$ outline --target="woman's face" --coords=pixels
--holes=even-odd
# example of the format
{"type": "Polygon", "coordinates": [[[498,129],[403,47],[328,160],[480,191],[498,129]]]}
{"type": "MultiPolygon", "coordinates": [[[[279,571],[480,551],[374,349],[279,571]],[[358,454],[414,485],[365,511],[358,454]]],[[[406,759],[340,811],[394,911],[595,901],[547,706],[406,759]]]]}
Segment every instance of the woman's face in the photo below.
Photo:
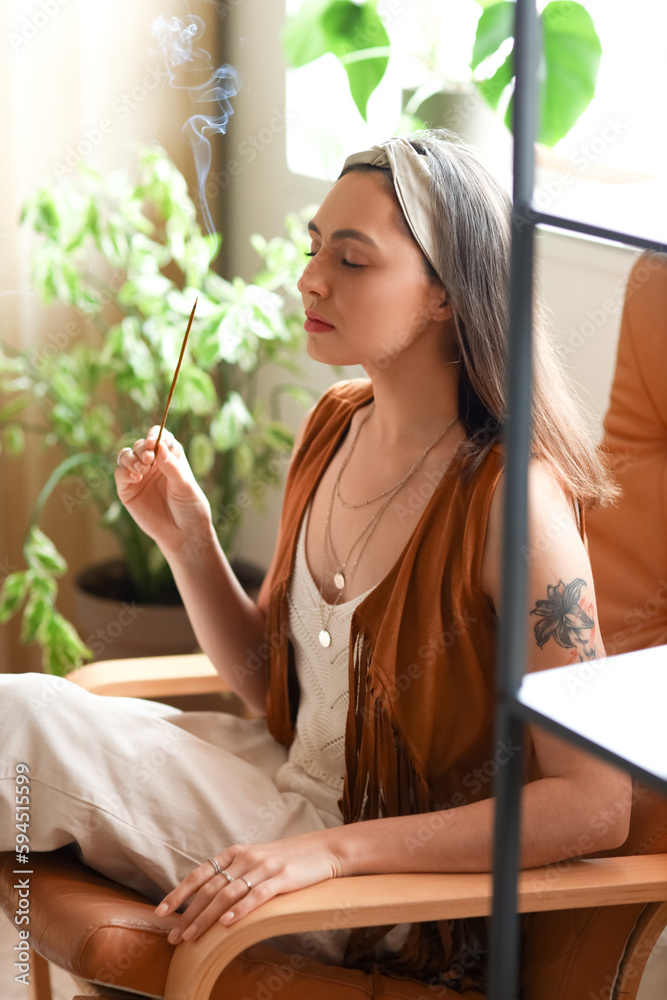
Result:
{"type": "Polygon", "coordinates": [[[430,281],[424,270],[422,252],[401,223],[399,203],[381,174],[353,170],[337,180],[309,225],[311,240],[311,258],[298,283],[306,311],[307,351],[316,360],[330,364],[346,365],[361,364],[370,375],[379,371],[428,331],[437,336],[441,334],[443,322],[450,317],[449,307],[442,307],[444,290],[430,281]]]}

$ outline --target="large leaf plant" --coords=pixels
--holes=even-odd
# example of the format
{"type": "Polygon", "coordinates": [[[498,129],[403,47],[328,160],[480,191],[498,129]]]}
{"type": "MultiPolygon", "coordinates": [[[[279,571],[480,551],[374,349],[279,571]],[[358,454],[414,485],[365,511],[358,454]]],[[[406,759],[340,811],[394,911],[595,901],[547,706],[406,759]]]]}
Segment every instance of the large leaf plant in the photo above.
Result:
{"type": "Polygon", "coordinates": [[[46,671],[63,674],[90,655],[73,627],[56,609],[58,578],[68,569],[61,553],[38,526],[43,507],[57,485],[65,479],[64,509],[70,513],[89,500],[98,506],[103,526],[115,533],[139,602],[156,602],[173,595],[174,584],[167,564],[154,543],[140,530],[118,500],[113,476],[116,454],[161,419],[190,310],[198,296],[196,315],[169,413],[168,427],[184,445],[195,474],[210,502],[223,548],[230,553],[244,506],[261,502],[266,490],[279,482],[294,438],[280,416],[280,398],[287,393],[303,403],[312,402],[313,392],[292,379],[300,375],[295,359],[303,338],[303,316],[297,308],[296,282],[308,244],[300,217],[287,218],[288,238],[252,238],[264,266],[253,282],[223,279],[211,267],[220,239],[202,234],[184,178],[161,148],[153,145],[140,151],[136,182],[123,170],[103,176],[87,167],[35,192],[25,204],[21,220],[37,234],[32,273],[33,284],[45,302],[57,301],[76,310],[78,318],[40,348],[21,353],[0,345],[0,428],[5,449],[21,453],[26,434],[36,435],[57,463],[38,496],[24,546],[26,568],[7,575],[0,592],[0,622],[22,611],[22,640],[40,642],[46,671]],[[266,397],[258,393],[258,377],[266,365],[282,366],[290,375],[266,397]]]}
{"type": "MultiPolygon", "coordinates": [[[[588,106],[594,95],[601,54],[601,45],[591,16],[582,4],[568,0],[553,0],[544,6],[537,19],[538,142],[551,147],[567,134],[588,106]]],[[[497,109],[508,89],[515,85],[513,49],[516,3],[512,0],[477,0],[484,8],[478,23],[471,64],[475,82],[481,94],[493,109],[497,109]]],[[[512,129],[513,99],[512,95],[504,112],[507,128],[512,129]]]]}
{"type": "MultiPolygon", "coordinates": [[[[283,34],[284,49],[289,65],[297,69],[329,53],[337,56],[347,73],[351,94],[362,117],[366,120],[369,99],[384,77],[391,51],[391,43],[375,0],[303,0],[301,7],[286,22],[283,34]]],[[[601,54],[601,46],[591,16],[582,4],[571,0],[553,0],[545,5],[538,17],[539,142],[552,147],[572,128],[593,97],[601,54]]],[[[470,68],[472,81],[494,111],[506,104],[505,119],[508,129],[512,129],[513,98],[502,100],[514,83],[513,47],[516,3],[512,0],[476,0],[482,11],[477,26],[470,68]]],[[[420,88],[403,111],[412,113],[435,90],[431,83],[420,88]]],[[[443,80],[448,76],[448,66],[440,66],[443,80]]],[[[456,3],[450,5],[454,17],[456,3]]]]}

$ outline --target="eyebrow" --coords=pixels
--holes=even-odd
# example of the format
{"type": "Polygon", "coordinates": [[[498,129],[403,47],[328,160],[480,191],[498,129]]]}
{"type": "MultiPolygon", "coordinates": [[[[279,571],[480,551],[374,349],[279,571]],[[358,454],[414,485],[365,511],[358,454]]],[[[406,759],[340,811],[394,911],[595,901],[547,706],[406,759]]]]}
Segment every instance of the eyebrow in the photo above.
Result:
{"type": "MultiPolygon", "coordinates": [[[[373,239],[361,231],[351,228],[335,230],[332,235],[332,240],[338,240],[353,239],[377,249],[380,249],[373,239]]],[[[320,231],[312,219],[308,224],[308,230],[321,235],[320,231]]]]}

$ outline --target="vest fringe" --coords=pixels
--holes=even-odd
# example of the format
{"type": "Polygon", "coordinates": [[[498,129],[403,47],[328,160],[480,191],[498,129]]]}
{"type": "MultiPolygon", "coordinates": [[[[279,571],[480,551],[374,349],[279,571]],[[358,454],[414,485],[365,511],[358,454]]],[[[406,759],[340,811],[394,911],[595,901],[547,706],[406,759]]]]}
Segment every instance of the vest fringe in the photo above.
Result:
{"type": "MultiPolygon", "coordinates": [[[[425,813],[436,809],[426,781],[393,727],[383,693],[373,688],[369,668],[374,650],[374,642],[355,630],[353,624],[350,688],[351,693],[350,716],[346,730],[346,779],[343,798],[344,823],[349,823],[384,817],[425,813]]],[[[458,992],[466,989],[485,988],[484,960],[488,950],[485,920],[478,918],[413,924],[401,952],[395,955],[376,958],[376,947],[392,926],[361,928],[351,931],[343,964],[370,972],[374,970],[393,975],[434,981],[458,992]]]]}

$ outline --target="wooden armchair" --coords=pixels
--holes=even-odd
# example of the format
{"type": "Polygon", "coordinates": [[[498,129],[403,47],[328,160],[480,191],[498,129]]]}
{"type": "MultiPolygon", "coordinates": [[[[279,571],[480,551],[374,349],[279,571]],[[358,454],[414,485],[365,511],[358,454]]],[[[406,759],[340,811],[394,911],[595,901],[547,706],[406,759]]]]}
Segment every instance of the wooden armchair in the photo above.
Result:
{"type": "MultiPolygon", "coordinates": [[[[156,919],[151,902],[86,868],[66,849],[34,857],[30,886],[30,974],[34,1000],[50,1000],[48,961],[72,973],[80,997],[130,998],[145,995],[173,1000],[215,1000],[268,999],[280,990],[283,1000],[310,1000],[315,991],[327,1000],[372,997],[421,1000],[431,992],[422,984],[328,966],[299,955],[291,955],[257,943],[280,934],[411,921],[488,915],[491,911],[491,877],[487,874],[410,874],[356,877],[331,881],[273,899],[231,929],[217,925],[195,942],[171,946],[166,939],[174,918],[156,919]]],[[[593,997],[636,997],[644,966],[667,920],[667,816],[652,817],[653,836],[646,836],[645,816],[660,800],[647,793],[638,800],[643,806],[627,844],[632,855],[587,859],[521,872],[519,884],[520,912],[532,913],[525,936],[522,967],[524,1000],[588,1000],[593,997]]],[[[98,693],[150,697],[223,690],[222,682],[205,656],[197,655],[95,663],[70,675],[70,680],[98,693]]],[[[14,853],[0,854],[0,904],[12,922],[18,905],[14,853]]],[[[479,998],[478,992],[451,995],[479,998]]]]}

